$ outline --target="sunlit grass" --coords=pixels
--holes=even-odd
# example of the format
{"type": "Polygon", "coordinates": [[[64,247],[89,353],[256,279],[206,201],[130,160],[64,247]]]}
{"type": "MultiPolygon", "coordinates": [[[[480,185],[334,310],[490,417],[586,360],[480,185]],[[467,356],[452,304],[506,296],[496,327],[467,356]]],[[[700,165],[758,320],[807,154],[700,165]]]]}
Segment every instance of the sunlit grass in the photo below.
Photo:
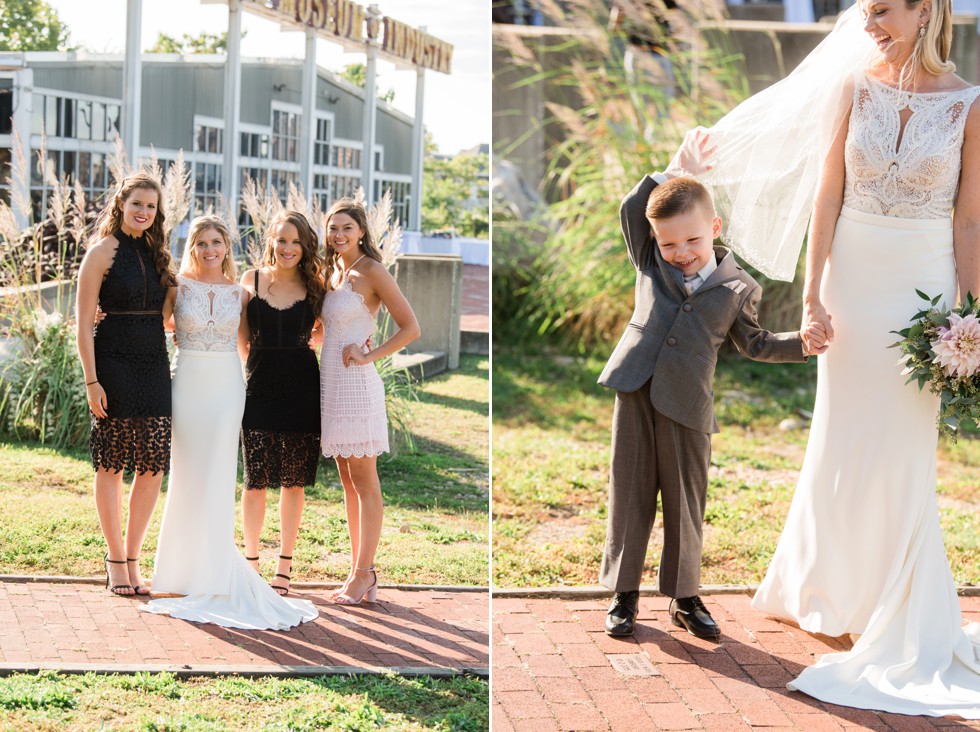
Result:
{"type": "MultiPolygon", "coordinates": [[[[412,405],[417,452],[379,461],[379,472],[386,503],[385,523],[378,556],[384,583],[486,585],[488,574],[488,493],[489,411],[488,361],[485,357],[463,356],[459,370],[432,378],[421,386],[419,403],[412,405]]],[[[89,576],[101,573],[104,545],[92,497],[92,470],[85,450],[55,450],[30,443],[0,443],[0,574],[28,574],[89,576]]],[[[293,578],[300,581],[340,581],[351,566],[342,491],[334,464],[322,459],[316,486],[309,490],[294,555],[293,578]]],[[[278,548],[278,491],[269,491],[265,526],[260,549],[263,569],[272,572],[278,548]]],[[[158,531],[166,494],[158,502],[143,551],[143,568],[151,575],[158,531]]],[[[241,543],[241,515],[235,532],[241,543]]]]}
{"type": "Polygon", "coordinates": [[[5,730],[58,731],[68,729],[161,730],[342,730],[352,732],[383,729],[398,732],[413,732],[425,730],[472,732],[489,729],[488,682],[470,678],[434,679],[428,678],[408,679],[394,676],[322,677],[303,679],[248,679],[237,677],[178,680],[172,674],[98,675],[68,676],[45,672],[37,675],[17,674],[0,679],[0,712],[5,730]]]}
{"type": "MultiPolygon", "coordinates": [[[[604,539],[610,451],[609,441],[614,393],[595,384],[603,363],[602,359],[508,353],[505,349],[494,355],[494,528],[494,586],[511,587],[596,584],[604,539]]],[[[816,375],[816,365],[758,364],[733,356],[722,359],[715,381],[716,409],[722,433],[713,436],[702,580],[706,584],[755,584],[761,580],[775,547],[792,498],[807,439],[805,411],[812,409],[816,375]],[[803,428],[784,431],[778,426],[788,417],[800,420],[803,428]]],[[[939,452],[939,497],[948,555],[957,583],[980,583],[980,440],[965,434],[956,446],[941,444],[939,452]]],[[[655,584],[662,526],[659,511],[642,582],[655,584]]]]}

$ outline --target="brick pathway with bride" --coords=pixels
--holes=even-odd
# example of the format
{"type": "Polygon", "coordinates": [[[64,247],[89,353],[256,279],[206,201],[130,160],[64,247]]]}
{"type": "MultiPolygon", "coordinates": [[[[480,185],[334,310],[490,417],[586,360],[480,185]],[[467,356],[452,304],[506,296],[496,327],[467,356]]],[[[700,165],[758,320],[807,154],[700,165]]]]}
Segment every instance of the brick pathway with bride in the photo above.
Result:
{"type": "Polygon", "coordinates": [[[390,669],[405,674],[443,675],[461,670],[485,676],[488,669],[488,595],[486,591],[379,589],[377,604],[345,608],[329,603],[327,589],[302,589],[292,596],[312,600],[321,613],[318,619],[287,631],[246,631],[192,623],[137,610],[145,598],[114,597],[100,586],[86,582],[16,581],[0,580],[0,672],[54,668],[70,671],[98,671],[169,670],[185,675],[222,673],[302,675],[390,669]]]}
{"type": "MultiPolygon", "coordinates": [[[[667,612],[669,597],[642,597],[636,633],[631,639],[613,639],[601,630],[609,600],[539,599],[494,596],[492,604],[493,619],[492,732],[571,730],[695,730],[724,731],[760,728],[825,732],[856,729],[927,731],[938,727],[980,729],[980,722],[964,722],[958,719],[914,717],[852,709],[826,704],[785,688],[785,684],[819,655],[844,649],[838,640],[809,634],[769,618],[750,608],[748,593],[705,595],[705,604],[723,629],[721,643],[701,641],[671,624],[667,612]]],[[[980,621],[980,597],[964,597],[960,600],[966,622],[980,621]]]]}

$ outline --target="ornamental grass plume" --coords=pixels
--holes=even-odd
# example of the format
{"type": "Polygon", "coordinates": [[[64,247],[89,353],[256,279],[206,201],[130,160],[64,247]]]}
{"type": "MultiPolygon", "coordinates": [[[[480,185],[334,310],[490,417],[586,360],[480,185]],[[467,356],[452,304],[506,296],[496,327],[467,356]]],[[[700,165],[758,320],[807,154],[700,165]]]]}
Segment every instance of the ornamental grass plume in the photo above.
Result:
{"type": "Polygon", "coordinates": [[[949,327],[940,327],[937,333],[940,337],[931,343],[935,356],[935,361],[941,365],[949,376],[968,377],[974,375],[980,368],[980,322],[973,312],[963,317],[954,313],[949,315],[949,327]]]}

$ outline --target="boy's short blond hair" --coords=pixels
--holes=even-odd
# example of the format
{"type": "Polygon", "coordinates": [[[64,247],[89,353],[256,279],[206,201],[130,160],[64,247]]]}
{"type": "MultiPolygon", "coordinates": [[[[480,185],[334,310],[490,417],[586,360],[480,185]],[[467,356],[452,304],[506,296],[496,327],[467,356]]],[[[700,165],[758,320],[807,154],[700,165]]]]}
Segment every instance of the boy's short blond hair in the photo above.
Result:
{"type": "Polygon", "coordinates": [[[706,216],[711,217],[715,216],[713,202],[710,194],[705,186],[695,179],[690,177],[677,177],[656,186],[648,198],[645,214],[647,219],[665,219],[689,212],[696,208],[700,207],[706,216]]]}

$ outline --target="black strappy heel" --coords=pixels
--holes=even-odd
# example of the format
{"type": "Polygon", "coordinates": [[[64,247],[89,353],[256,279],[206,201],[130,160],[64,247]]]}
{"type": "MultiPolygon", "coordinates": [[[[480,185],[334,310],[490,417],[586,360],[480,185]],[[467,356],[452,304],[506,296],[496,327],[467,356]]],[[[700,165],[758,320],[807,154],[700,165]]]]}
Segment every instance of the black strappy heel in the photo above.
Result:
{"type": "MultiPolygon", "coordinates": [[[[146,596],[150,594],[150,590],[145,584],[133,585],[134,594],[137,595],[146,596]],[[139,591],[141,590],[146,590],[143,592],[139,591]]],[[[140,558],[127,558],[126,562],[138,562],[140,558]]]]}
{"type": "MultiPolygon", "coordinates": [[[[280,596],[284,596],[288,594],[290,590],[289,584],[283,586],[270,583],[270,585],[280,596]]],[[[286,575],[276,572],[275,577],[285,579],[288,584],[291,579],[290,575],[286,575]]],[[[292,563],[292,556],[279,555],[279,559],[286,560],[292,563]]]]}
{"type": "Polygon", "coordinates": [[[127,564],[127,560],[110,560],[108,553],[106,553],[104,559],[106,574],[106,589],[108,589],[115,595],[126,597],[130,597],[134,595],[135,591],[133,587],[129,584],[111,585],[110,584],[109,564],[127,564]],[[123,590],[126,589],[133,590],[133,593],[129,593],[119,592],[119,590],[123,590]]]}

